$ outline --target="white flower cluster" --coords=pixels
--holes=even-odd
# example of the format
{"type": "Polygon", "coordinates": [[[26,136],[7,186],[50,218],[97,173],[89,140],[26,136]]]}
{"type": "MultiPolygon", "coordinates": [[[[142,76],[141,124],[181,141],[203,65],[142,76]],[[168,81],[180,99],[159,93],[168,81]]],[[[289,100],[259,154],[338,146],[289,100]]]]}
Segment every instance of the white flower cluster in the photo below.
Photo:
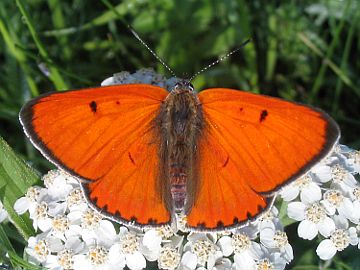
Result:
{"type": "Polygon", "coordinates": [[[60,170],[53,170],[43,177],[45,187],[34,186],[29,189],[25,196],[17,200],[14,207],[18,214],[22,214],[28,211],[38,234],[34,237],[29,238],[26,250],[30,262],[51,269],[122,269],[126,266],[131,269],[144,269],[149,262],[157,262],[159,269],[268,269],[283,269],[293,258],[292,248],[287,241],[287,237],[277,216],[278,212],[275,207],[260,219],[250,225],[243,228],[227,232],[217,233],[207,233],[189,232],[184,226],[184,218],[178,215],[178,225],[179,231],[175,231],[169,226],[141,230],[120,225],[105,219],[89,207],[85,201],[77,180],[70,175],[60,170]]]}
{"type": "Polygon", "coordinates": [[[298,236],[304,239],[311,240],[320,234],[324,238],[318,246],[316,251],[319,257],[324,260],[330,259],[339,251],[343,250],[350,245],[357,245],[360,250],[359,238],[360,234],[360,185],[354,176],[358,176],[360,172],[360,151],[355,151],[343,145],[337,145],[331,155],[317,165],[309,172],[304,176],[298,179],[282,190],[280,194],[285,201],[289,202],[287,210],[288,217],[300,222],[298,226],[298,236]]]}
{"type": "MultiPolygon", "coordinates": [[[[30,187],[25,197],[20,198],[15,204],[15,210],[20,214],[28,211],[38,234],[28,240],[26,251],[29,261],[49,269],[122,269],[126,267],[133,270],[146,268],[146,266],[157,264],[159,269],[212,270],[283,269],[293,258],[293,251],[278,215],[278,210],[274,207],[255,221],[244,227],[225,232],[211,233],[190,232],[185,227],[185,217],[177,216],[177,232],[169,226],[141,230],[113,223],[92,210],[85,201],[77,180],[63,171],[54,170],[43,177],[45,187],[30,187]]],[[[284,188],[281,192],[282,198],[288,202],[288,216],[300,222],[298,231],[301,238],[312,239],[319,233],[325,238],[319,245],[317,252],[322,259],[331,258],[336,252],[344,249],[350,244],[359,244],[360,227],[359,222],[360,187],[353,176],[360,171],[360,153],[341,146],[333,154],[303,177],[284,188]]],[[[104,81],[102,85],[125,83],[141,83],[154,84],[169,89],[174,85],[176,79],[167,80],[149,69],[143,69],[133,74],[122,72],[104,81]]]]}

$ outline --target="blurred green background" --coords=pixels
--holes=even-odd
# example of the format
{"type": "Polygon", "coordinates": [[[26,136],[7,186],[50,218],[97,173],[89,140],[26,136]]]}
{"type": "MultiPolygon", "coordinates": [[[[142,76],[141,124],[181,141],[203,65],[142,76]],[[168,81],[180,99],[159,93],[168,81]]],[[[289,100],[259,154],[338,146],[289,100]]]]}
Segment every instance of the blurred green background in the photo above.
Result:
{"type": "MultiPolygon", "coordinates": [[[[339,123],[342,133],[341,142],[358,150],[360,146],[360,2],[355,0],[292,1],[198,0],[189,1],[163,0],[92,1],[78,0],[69,1],[51,0],[0,0],[0,135],[20,154],[42,171],[50,166],[38,153],[24,136],[18,120],[18,113],[22,105],[30,98],[49,91],[81,88],[99,85],[102,80],[117,72],[125,70],[134,71],[143,67],[152,67],[164,75],[171,76],[129,31],[125,24],[130,24],[158,55],[180,76],[189,76],[226,53],[236,48],[250,36],[253,40],[237,54],[199,75],[194,82],[196,88],[225,87],[245,90],[279,97],[316,106],[328,112],[339,123]]],[[[289,226],[293,233],[290,237],[295,250],[294,270],[319,264],[314,251],[314,245],[296,238],[296,227],[289,226]]],[[[353,249],[334,259],[333,267],[340,269],[356,269],[346,265],[356,265],[353,249]]]]}

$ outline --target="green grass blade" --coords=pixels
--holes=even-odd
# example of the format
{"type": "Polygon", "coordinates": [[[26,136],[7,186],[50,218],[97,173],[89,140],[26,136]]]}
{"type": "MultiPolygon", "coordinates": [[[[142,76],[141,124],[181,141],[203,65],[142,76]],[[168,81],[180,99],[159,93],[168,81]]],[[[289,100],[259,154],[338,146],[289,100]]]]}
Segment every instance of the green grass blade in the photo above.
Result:
{"type": "MultiPolygon", "coordinates": [[[[356,26],[357,26],[358,18],[359,11],[354,15],[354,19],[351,25],[347,35],[344,47],[344,51],[342,57],[340,67],[341,70],[348,70],[348,68],[347,64],[349,60],[350,51],[353,40],[354,35],[356,26]]],[[[339,100],[338,100],[341,94],[343,86],[343,82],[339,77],[336,84],[336,85],[334,98],[332,106],[332,110],[335,114],[338,110],[339,104],[339,100]]]]}
{"type": "MultiPolygon", "coordinates": [[[[37,47],[42,58],[47,60],[48,61],[52,62],[51,59],[48,54],[37,33],[35,29],[34,24],[28,12],[25,8],[23,1],[24,0],[16,0],[17,5],[26,22],[27,25],[30,33],[37,47]]],[[[50,66],[49,69],[49,76],[50,80],[54,83],[55,88],[58,90],[63,90],[68,89],[68,87],[66,83],[62,77],[60,73],[54,66],[50,66]]]]}
{"type": "Polygon", "coordinates": [[[323,63],[329,66],[332,71],[348,86],[352,89],[357,96],[360,97],[360,88],[357,87],[351,80],[343,70],[334,63],[331,59],[327,58],[321,50],[303,33],[299,33],[298,36],[303,43],[311,49],[314,53],[323,58],[323,63]]]}
{"type": "Polygon", "coordinates": [[[106,11],[97,17],[79,27],[70,27],[62,29],[45,31],[43,32],[44,36],[61,36],[73,34],[77,32],[87,30],[97,26],[105,25],[111,21],[120,19],[125,15],[132,9],[137,9],[146,2],[139,1],[127,0],[111,8],[110,8],[108,7],[112,6],[109,1],[107,7],[110,9],[106,11]]]}
{"type": "MultiPolygon", "coordinates": [[[[64,16],[62,8],[63,8],[62,3],[57,0],[48,0],[48,5],[51,11],[53,24],[56,29],[61,29],[66,27],[65,22],[66,20],[64,16]]],[[[71,60],[72,54],[71,47],[70,49],[69,42],[69,37],[67,36],[58,36],[57,39],[59,43],[59,46],[61,46],[63,54],[63,58],[68,61],[71,60]]]]}
{"type": "MultiPolygon", "coordinates": [[[[345,24],[345,20],[341,20],[339,24],[336,28],[334,35],[334,37],[327,50],[325,58],[321,65],[319,72],[316,78],[309,96],[309,102],[311,103],[316,99],[321,86],[323,83],[325,75],[326,70],[329,64],[327,63],[327,59],[332,59],[334,52],[335,49],[338,43],[339,43],[340,35],[343,29],[345,24]]],[[[346,7],[344,11],[344,15],[346,14],[350,6],[350,1],[348,1],[346,7]]]]}
{"type": "Polygon", "coordinates": [[[20,50],[16,46],[16,44],[20,44],[19,39],[16,35],[14,30],[11,24],[6,24],[6,21],[10,21],[6,13],[2,12],[4,11],[1,1],[0,2],[0,33],[6,45],[8,50],[13,57],[17,60],[21,68],[24,72],[26,81],[31,92],[32,96],[37,96],[39,93],[36,83],[31,75],[31,70],[27,64],[27,59],[25,54],[20,50]]]}
{"type": "Polygon", "coordinates": [[[36,183],[39,179],[39,175],[13,152],[6,142],[0,137],[0,198],[4,205],[4,207],[7,211],[14,224],[25,239],[34,234],[31,221],[25,216],[20,216],[14,211],[13,206],[16,200],[20,197],[24,195],[28,188],[36,183]]]}
{"type": "Polygon", "coordinates": [[[2,252],[6,252],[9,256],[10,257],[6,258],[7,264],[9,260],[11,264],[14,268],[18,266],[24,268],[22,269],[37,270],[42,269],[42,268],[29,263],[23,259],[18,255],[17,255],[16,251],[11,243],[6,230],[5,231],[5,226],[4,224],[0,224],[0,251],[2,252]]]}
{"type": "Polygon", "coordinates": [[[2,224],[0,224],[0,243],[2,247],[4,247],[7,251],[11,251],[15,252],[15,250],[12,245],[4,229],[4,225],[2,224]]]}
{"type": "MultiPolygon", "coordinates": [[[[84,77],[70,72],[64,68],[55,64],[54,62],[49,61],[49,59],[44,59],[44,62],[43,62],[46,66],[47,67],[52,67],[52,66],[58,70],[63,74],[64,74],[69,78],[71,78],[76,79],[76,80],[85,84],[92,85],[93,82],[92,82],[84,77]]],[[[34,54],[30,52],[24,48],[19,46],[17,46],[18,49],[23,51],[24,54],[30,59],[37,61],[38,59],[37,55],[34,54]]]]}
{"type": "Polygon", "coordinates": [[[22,268],[22,269],[31,270],[40,270],[45,269],[39,266],[34,265],[26,261],[19,256],[14,252],[10,252],[12,251],[8,252],[8,253],[10,260],[14,266],[18,266],[22,268]]]}

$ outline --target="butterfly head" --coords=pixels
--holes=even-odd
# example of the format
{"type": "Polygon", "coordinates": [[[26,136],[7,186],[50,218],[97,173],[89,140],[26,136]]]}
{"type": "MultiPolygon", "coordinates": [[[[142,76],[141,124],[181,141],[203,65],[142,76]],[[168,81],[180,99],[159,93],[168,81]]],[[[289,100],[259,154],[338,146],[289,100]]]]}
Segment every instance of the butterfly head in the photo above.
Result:
{"type": "Polygon", "coordinates": [[[173,88],[172,91],[174,94],[180,94],[186,92],[194,93],[194,88],[190,81],[186,80],[181,80],[177,82],[173,88]]]}

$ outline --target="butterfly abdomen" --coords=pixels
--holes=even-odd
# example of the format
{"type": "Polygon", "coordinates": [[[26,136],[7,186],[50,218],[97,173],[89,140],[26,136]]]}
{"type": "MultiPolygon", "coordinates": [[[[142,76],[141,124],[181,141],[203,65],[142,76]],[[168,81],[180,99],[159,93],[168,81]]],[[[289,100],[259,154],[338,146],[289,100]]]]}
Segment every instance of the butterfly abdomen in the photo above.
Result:
{"type": "Polygon", "coordinates": [[[181,210],[191,207],[198,182],[197,165],[198,157],[197,144],[198,138],[202,128],[202,112],[200,104],[197,97],[190,88],[185,88],[176,89],[171,92],[163,104],[158,119],[158,124],[160,129],[161,145],[159,150],[160,160],[160,170],[161,174],[159,180],[161,184],[162,195],[169,209],[181,210]]]}

